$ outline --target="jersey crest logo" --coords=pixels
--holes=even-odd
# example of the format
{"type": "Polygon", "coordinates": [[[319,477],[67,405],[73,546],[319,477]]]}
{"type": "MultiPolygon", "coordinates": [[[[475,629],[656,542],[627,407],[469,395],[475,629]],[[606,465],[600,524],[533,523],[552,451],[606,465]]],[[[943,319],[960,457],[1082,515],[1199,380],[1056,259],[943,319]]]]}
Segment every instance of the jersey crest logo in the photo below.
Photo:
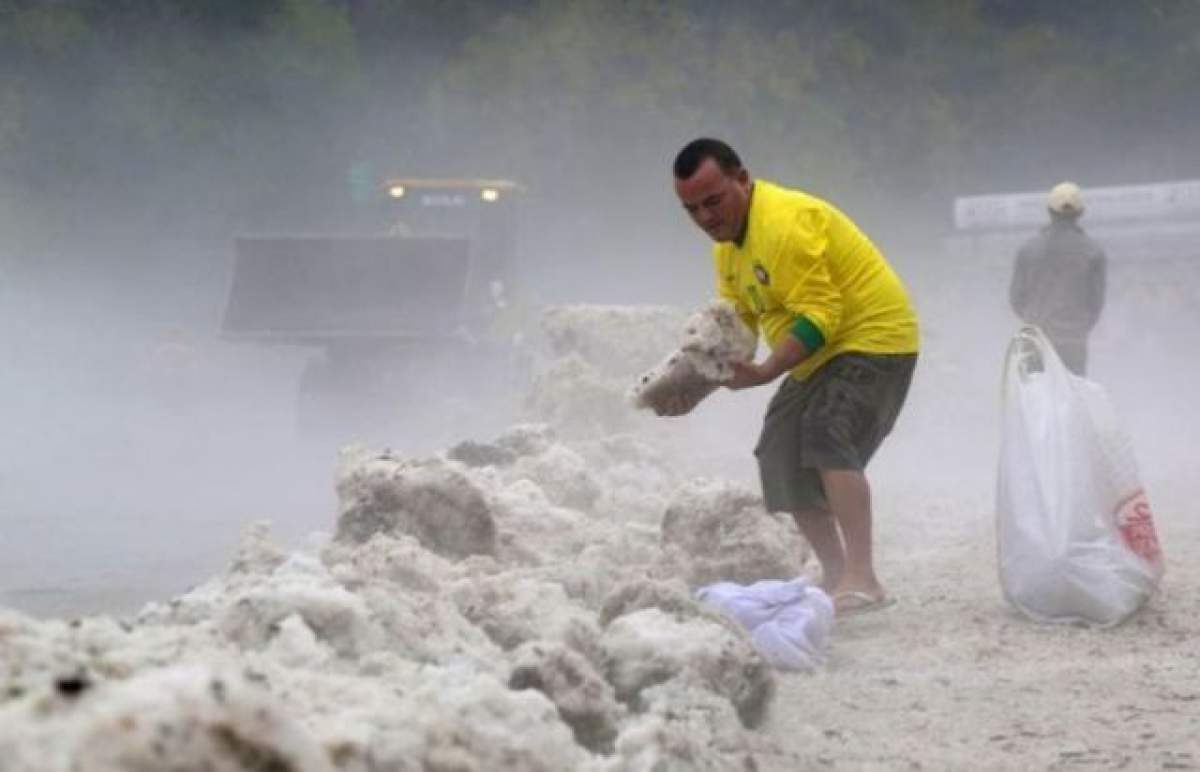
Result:
{"type": "Polygon", "coordinates": [[[753,266],[753,271],[755,276],[759,282],[764,285],[769,285],[770,281],[770,275],[762,264],[756,261],[753,266]]]}

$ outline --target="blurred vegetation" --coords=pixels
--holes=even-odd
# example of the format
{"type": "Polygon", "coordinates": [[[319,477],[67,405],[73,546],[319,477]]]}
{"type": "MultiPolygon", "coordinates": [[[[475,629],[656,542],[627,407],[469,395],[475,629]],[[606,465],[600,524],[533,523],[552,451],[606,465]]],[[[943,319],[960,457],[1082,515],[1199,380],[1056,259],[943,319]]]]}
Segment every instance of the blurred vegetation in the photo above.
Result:
{"type": "Polygon", "coordinates": [[[0,207],[0,225],[93,233],[107,222],[155,233],[227,234],[241,228],[337,228],[352,220],[351,176],[394,173],[509,176],[526,182],[548,202],[570,201],[601,220],[642,216],[647,202],[661,203],[676,147],[699,133],[728,137],[758,174],[804,186],[839,201],[930,221],[945,215],[954,194],[1047,186],[1061,176],[1101,185],[1200,175],[1200,0],[891,0],[515,0],[0,0],[0,207]]]}

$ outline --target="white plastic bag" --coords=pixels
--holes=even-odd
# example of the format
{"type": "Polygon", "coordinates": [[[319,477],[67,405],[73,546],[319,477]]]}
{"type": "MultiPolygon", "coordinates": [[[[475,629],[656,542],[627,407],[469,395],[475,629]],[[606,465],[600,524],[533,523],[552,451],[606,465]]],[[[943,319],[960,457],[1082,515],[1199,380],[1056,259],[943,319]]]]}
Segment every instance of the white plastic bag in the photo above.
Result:
{"type": "Polygon", "coordinates": [[[672,398],[678,398],[689,407],[688,412],[717,389],[721,383],[702,374],[697,368],[694,361],[681,349],[677,349],[648,372],[644,373],[627,393],[627,399],[630,405],[636,408],[657,410],[667,405],[672,398]]]}
{"type": "Polygon", "coordinates": [[[1103,389],[1097,384],[1069,373],[1040,329],[1031,326],[1023,328],[1011,341],[1006,359],[1003,389],[1003,430],[997,492],[997,538],[1000,580],[1006,598],[1026,615],[1043,622],[1082,622],[1102,626],[1118,624],[1139,608],[1157,590],[1164,568],[1152,516],[1138,473],[1130,439],[1122,429],[1103,389]]]}
{"type": "Polygon", "coordinates": [[[834,604],[825,592],[802,577],[787,582],[766,580],[747,585],[721,581],[696,590],[696,598],[721,610],[735,619],[749,631],[754,646],[771,666],[785,670],[812,670],[824,661],[834,620],[834,604]]]}

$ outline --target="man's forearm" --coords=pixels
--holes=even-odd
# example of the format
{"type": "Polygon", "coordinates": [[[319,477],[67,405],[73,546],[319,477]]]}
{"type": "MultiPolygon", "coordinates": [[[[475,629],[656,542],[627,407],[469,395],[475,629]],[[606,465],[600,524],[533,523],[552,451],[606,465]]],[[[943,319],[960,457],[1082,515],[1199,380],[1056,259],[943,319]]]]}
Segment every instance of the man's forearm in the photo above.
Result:
{"type": "Polygon", "coordinates": [[[762,363],[733,363],[734,377],[725,383],[725,387],[736,390],[753,387],[771,382],[806,359],[817,346],[812,348],[797,335],[813,334],[819,339],[820,333],[807,322],[799,331],[795,330],[782,336],[768,357],[762,363]],[[812,331],[806,332],[810,327],[812,331]]]}
{"type": "Polygon", "coordinates": [[[765,381],[770,381],[795,367],[808,357],[810,353],[807,346],[792,334],[785,334],[780,340],[767,359],[759,365],[760,372],[765,381]]]}

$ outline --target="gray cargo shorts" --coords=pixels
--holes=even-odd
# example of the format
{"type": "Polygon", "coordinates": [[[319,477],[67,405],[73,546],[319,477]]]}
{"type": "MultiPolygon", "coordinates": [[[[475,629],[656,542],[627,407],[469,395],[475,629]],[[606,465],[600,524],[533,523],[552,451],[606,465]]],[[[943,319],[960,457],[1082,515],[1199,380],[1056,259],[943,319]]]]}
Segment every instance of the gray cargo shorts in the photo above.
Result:
{"type": "Polygon", "coordinates": [[[795,512],[828,507],[818,469],[863,469],[892,428],[908,393],[918,355],[845,353],[834,357],[802,381],[788,376],[768,406],[756,451],[766,510],[774,512],[795,512]]]}

